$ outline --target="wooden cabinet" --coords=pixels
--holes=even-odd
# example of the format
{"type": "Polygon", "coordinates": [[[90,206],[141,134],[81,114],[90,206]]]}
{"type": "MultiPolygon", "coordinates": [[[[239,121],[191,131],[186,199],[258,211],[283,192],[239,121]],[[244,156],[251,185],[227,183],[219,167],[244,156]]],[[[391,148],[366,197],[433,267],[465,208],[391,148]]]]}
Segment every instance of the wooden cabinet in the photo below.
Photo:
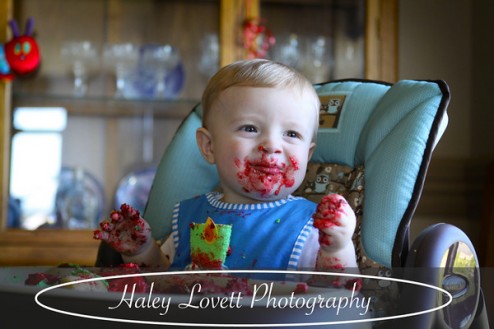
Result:
{"type": "MultiPolygon", "coordinates": [[[[282,32],[315,34],[319,29],[321,34],[336,33],[342,14],[355,12],[347,17],[357,20],[345,23],[360,31],[361,74],[346,76],[343,70],[331,78],[366,78],[394,82],[397,75],[397,0],[314,0],[306,1],[284,0],[189,0],[185,1],[171,0],[89,0],[85,1],[71,0],[0,0],[0,44],[12,36],[6,24],[14,16],[22,26],[27,16],[34,15],[36,38],[41,46],[42,68],[33,78],[15,79],[13,83],[0,82],[0,149],[3,155],[0,164],[0,198],[1,202],[0,251],[0,265],[55,265],[66,261],[90,265],[95,261],[98,242],[93,240],[91,230],[41,229],[31,230],[7,227],[7,206],[9,191],[12,129],[12,114],[15,108],[22,106],[58,106],[66,109],[68,117],[83,121],[98,122],[105,136],[99,144],[103,152],[98,153],[82,152],[74,162],[100,163],[102,186],[109,187],[105,192],[107,206],[114,192],[113,186],[139,155],[127,161],[121,143],[132,152],[131,145],[138,149],[143,135],[135,134],[130,142],[122,142],[123,130],[129,134],[128,126],[145,124],[147,118],[152,118],[157,126],[151,160],[156,162],[180,121],[197,102],[208,78],[199,69],[201,42],[206,34],[216,35],[219,47],[218,67],[248,56],[242,44],[244,23],[249,20],[261,23],[264,18],[268,27],[272,23],[274,33],[281,37],[282,32]],[[186,83],[180,94],[173,99],[114,98],[114,79],[106,72],[96,68],[85,97],[73,97],[71,80],[60,60],[60,45],[68,39],[88,39],[99,46],[108,43],[130,42],[141,45],[156,42],[173,44],[178,47],[186,74],[186,83]],[[290,13],[305,11],[310,19],[293,19],[290,13]],[[315,22],[322,25],[320,29],[312,23],[312,17],[323,13],[315,22]],[[332,23],[326,26],[327,16],[332,23]]],[[[75,138],[83,145],[94,143],[88,134],[75,138]]],[[[340,44],[337,34],[331,36],[334,43],[340,44]]]]}

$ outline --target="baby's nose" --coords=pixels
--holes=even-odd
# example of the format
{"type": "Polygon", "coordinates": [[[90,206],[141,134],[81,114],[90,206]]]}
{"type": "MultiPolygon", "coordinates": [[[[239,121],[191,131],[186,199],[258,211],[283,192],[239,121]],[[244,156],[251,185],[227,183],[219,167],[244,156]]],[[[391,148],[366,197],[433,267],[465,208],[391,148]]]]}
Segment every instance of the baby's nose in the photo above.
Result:
{"type": "Polygon", "coordinates": [[[271,144],[265,143],[261,145],[259,145],[258,149],[260,152],[265,153],[271,154],[273,153],[278,154],[282,153],[280,148],[278,148],[271,144]]]}

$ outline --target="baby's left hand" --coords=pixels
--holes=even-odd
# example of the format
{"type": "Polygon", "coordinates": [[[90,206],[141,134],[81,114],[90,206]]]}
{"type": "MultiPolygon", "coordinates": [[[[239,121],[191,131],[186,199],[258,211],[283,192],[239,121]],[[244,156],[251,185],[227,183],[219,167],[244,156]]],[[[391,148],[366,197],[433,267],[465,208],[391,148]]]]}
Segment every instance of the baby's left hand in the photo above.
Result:
{"type": "Polygon", "coordinates": [[[318,205],[316,212],[313,216],[314,222],[313,226],[319,230],[319,241],[321,249],[327,252],[336,252],[342,250],[347,247],[348,243],[352,243],[352,238],[356,225],[356,218],[354,212],[344,197],[338,194],[331,194],[324,197],[318,205]]]}

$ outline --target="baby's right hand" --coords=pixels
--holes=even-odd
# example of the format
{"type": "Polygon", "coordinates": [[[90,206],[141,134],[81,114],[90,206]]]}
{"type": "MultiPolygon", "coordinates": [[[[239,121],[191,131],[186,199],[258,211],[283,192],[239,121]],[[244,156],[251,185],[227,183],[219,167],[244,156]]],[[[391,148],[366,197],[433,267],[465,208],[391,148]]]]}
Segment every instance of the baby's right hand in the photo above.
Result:
{"type": "Polygon", "coordinates": [[[319,240],[321,249],[327,252],[337,252],[346,248],[348,244],[352,243],[352,238],[356,225],[356,219],[355,214],[350,206],[344,198],[344,197],[338,194],[331,194],[324,197],[318,205],[317,210],[313,216],[314,222],[313,226],[319,230],[319,240]]]}
{"type": "Polygon", "coordinates": [[[147,248],[144,248],[152,241],[151,230],[148,223],[140,216],[139,211],[126,204],[122,204],[119,210],[115,210],[110,214],[110,218],[103,220],[100,224],[100,229],[98,229],[93,232],[93,236],[95,239],[104,241],[110,245],[113,249],[122,254],[132,256],[137,255],[147,248]]]}

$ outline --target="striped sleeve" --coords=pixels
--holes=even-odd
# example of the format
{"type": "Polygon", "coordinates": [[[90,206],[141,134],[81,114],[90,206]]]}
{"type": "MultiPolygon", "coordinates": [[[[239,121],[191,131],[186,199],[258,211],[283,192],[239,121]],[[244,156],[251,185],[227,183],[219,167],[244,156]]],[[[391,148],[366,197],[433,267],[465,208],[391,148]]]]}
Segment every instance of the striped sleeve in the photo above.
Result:
{"type": "Polygon", "coordinates": [[[302,230],[299,235],[296,241],[290,257],[287,270],[294,271],[298,269],[298,266],[303,247],[312,230],[313,223],[313,219],[311,217],[307,222],[302,230]]]}
{"type": "Polygon", "coordinates": [[[180,203],[176,203],[174,209],[173,208],[172,223],[172,229],[171,236],[173,240],[175,248],[176,248],[177,250],[179,241],[178,222],[179,211],[180,207],[180,203]]]}

